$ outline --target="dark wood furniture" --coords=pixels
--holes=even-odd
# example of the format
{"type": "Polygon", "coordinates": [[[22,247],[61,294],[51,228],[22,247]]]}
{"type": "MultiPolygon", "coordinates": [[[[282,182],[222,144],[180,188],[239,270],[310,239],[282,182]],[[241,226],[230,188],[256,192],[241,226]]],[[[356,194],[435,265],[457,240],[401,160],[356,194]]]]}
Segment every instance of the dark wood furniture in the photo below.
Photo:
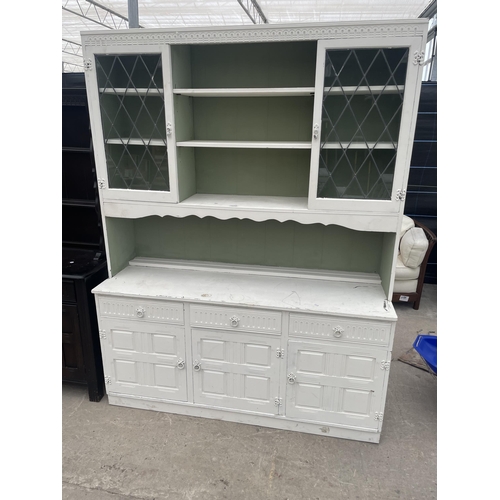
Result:
{"type": "Polygon", "coordinates": [[[429,245],[423,261],[420,266],[420,270],[418,279],[417,290],[414,292],[407,292],[393,293],[392,303],[400,301],[401,296],[408,297],[408,299],[403,301],[413,303],[413,309],[418,310],[425,278],[427,264],[430,255],[436,243],[437,239],[435,234],[421,222],[414,220],[416,227],[422,228],[429,242],[429,245]]]}
{"type": "Polygon", "coordinates": [[[91,290],[108,277],[107,264],[105,256],[94,164],[84,77],[81,73],[63,74],[62,89],[62,378],[64,382],[80,383],[88,385],[89,400],[99,402],[105,393],[101,351],[94,299],[91,290]]]}

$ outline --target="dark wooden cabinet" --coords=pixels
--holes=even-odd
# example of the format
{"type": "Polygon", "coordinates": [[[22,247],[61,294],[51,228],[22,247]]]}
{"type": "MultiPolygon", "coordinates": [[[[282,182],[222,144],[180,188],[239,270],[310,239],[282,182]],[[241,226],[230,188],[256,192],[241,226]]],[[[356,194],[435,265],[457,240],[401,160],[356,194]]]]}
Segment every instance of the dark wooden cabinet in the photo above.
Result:
{"type": "Polygon", "coordinates": [[[99,402],[105,393],[101,350],[94,298],[91,290],[108,277],[97,189],[84,76],[83,73],[63,74],[62,85],[62,378],[64,382],[80,383],[88,385],[89,400],[99,402]]]}

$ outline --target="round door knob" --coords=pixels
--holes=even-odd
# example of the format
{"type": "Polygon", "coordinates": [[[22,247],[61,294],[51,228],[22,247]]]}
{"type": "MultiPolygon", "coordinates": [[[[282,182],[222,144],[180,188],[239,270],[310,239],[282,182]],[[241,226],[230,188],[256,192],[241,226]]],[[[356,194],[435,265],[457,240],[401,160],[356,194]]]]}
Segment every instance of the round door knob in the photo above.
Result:
{"type": "Polygon", "coordinates": [[[185,365],[185,361],[183,359],[179,359],[177,362],[177,368],[180,369],[184,369],[185,365]]]}
{"type": "Polygon", "coordinates": [[[288,375],[287,378],[289,384],[294,384],[296,380],[296,376],[292,373],[288,375]]]}
{"type": "Polygon", "coordinates": [[[145,309],[142,307],[137,307],[136,310],[136,316],[140,318],[143,318],[145,315],[145,309]]]}
{"type": "Polygon", "coordinates": [[[200,371],[201,369],[201,363],[197,361],[196,360],[193,366],[193,369],[196,371],[200,371]]]}
{"type": "Polygon", "coordinates": [[[343,333],[344,333],[344,329],[339,326],[335,326],[337,327],[333,327],[333,333],[334,337],[338,338],[342,337],[343,333]]]}
{"type": "Polygon", "coordinates": [[[230,319],[230,323],[232,327],[237,327],[239,325],[240,319],[236,316],[232,316],[230,319]]]}

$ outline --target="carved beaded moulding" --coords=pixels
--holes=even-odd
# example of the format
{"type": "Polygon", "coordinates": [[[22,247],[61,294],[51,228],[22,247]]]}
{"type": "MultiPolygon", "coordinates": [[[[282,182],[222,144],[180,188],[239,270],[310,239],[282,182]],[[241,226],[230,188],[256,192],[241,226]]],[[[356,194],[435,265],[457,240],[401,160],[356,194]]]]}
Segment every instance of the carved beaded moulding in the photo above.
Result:
{"type": "Polygon", "coordinates": [[[134,32],[117,30],[111,33],[82,33],[82,41],[84,46],[131,45],[179,44],[200,43],[218,43],[231,41],[237,43],[276,41],[359,38],[378,37],[408,37],[422,35],[426,25],[409,22],[408,23],[353,25],[320,26],[322,25],[303,27],[268,27],[237,27],[221,29],[193,29],[185,28],[178,31],[170,29],[166,30],[142,30],[134,32]]]}

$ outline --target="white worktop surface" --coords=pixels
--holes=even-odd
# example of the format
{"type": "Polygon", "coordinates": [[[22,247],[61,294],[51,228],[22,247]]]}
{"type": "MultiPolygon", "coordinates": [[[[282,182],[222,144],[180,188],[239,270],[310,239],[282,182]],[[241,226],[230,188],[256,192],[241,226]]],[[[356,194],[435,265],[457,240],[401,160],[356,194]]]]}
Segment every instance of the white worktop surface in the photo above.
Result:
{"type": "Polygon", "coordinates": [[[131,265],[120,272],[115,276],[104,281],[92,291],[96,294],[171,300],[231,306],[252,307],[324,314],[361,317],[394,321],[397,317],[392,304],[388,302],[388,311],[384,307],[385,294],[380,284],[367,282],[325,280],[308,277],[303,278],[254,274],[241,274],[216,270],[167,268],[131,265]]]}

